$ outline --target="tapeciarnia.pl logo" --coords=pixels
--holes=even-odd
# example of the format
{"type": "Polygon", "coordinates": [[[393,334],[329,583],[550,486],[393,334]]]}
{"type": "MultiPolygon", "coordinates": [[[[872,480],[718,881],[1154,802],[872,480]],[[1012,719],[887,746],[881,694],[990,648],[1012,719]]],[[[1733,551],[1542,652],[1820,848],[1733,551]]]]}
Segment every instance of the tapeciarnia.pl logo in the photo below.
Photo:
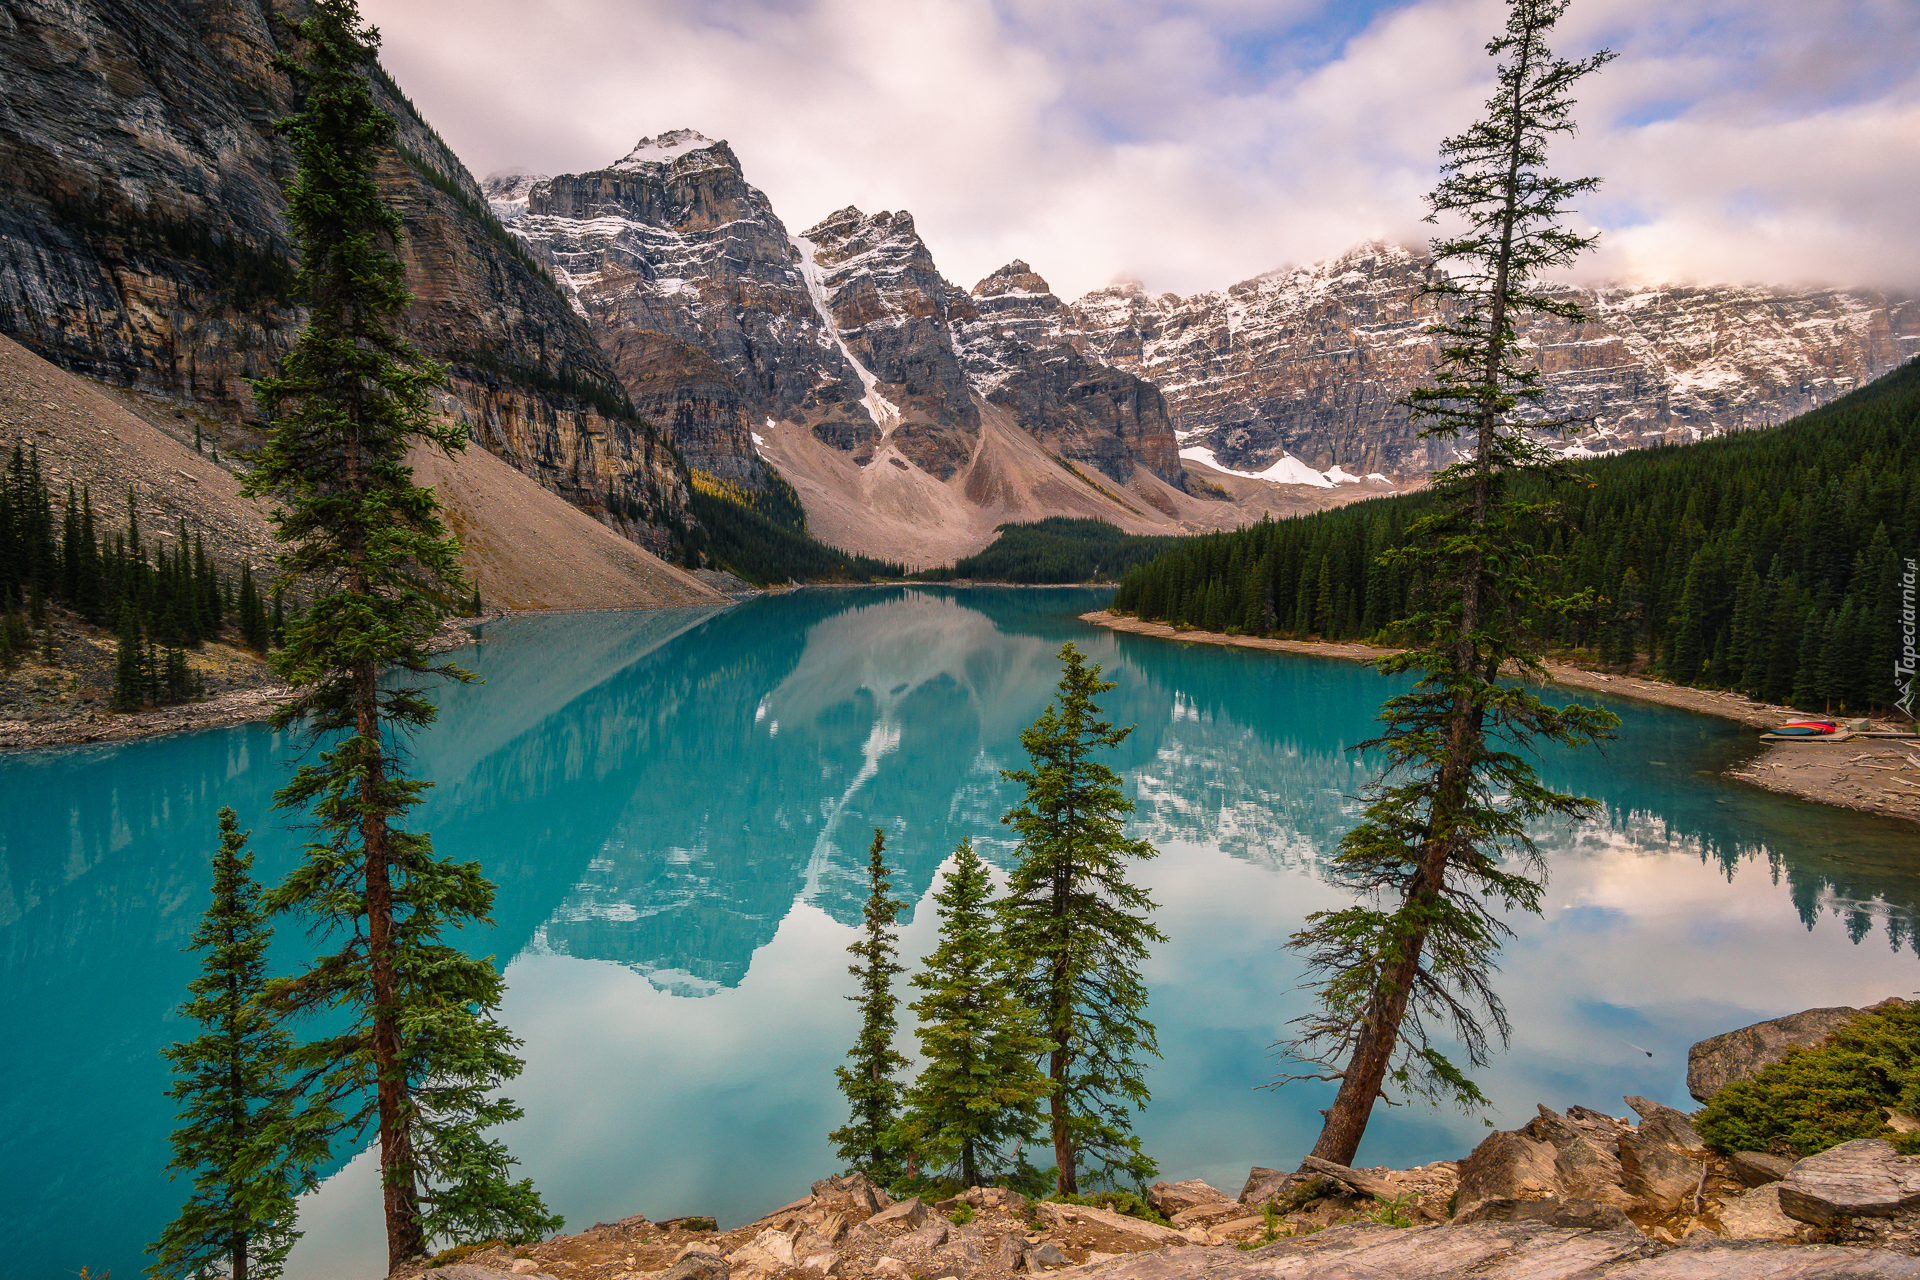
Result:
{"type": "Polygon", "coordinates": [[[1917,661],[1920,657],[1916,650],[1916,579],[1920,572],[1913,558],[1906,559],[1906,571],[1901,580],[1902,590],[1902,607],[1900,613],[1901,649],[1895,663],[1894,674],[1901,693],[1897,704],[1910,718],[1914,718],[1913,706],[1918,683],[1915,678],[1917,661]]]}

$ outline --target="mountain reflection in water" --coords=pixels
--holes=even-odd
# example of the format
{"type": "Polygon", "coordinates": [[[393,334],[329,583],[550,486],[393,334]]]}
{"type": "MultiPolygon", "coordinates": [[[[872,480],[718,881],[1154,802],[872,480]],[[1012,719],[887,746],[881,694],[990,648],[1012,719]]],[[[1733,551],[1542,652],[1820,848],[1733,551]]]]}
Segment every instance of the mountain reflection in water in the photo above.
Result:
{"type": "MultiPolygon", "coordinates": [[[[1111,759],[1139,803],[1133,828],[1164,851],[1140,870],[1169,938],[1147,968],[1163,1053],[1140,1130],[1165,1174],[1236,1186],[1248,1164],[1295,1161],[1317,1129],[1318,1086],[1256,1093],[1275,1069],[1267,1048],[1306,1006],[1284,940],[1306,913],[1344,901],[1320,874],[1357,812],[1371,763],[1349,747],[1372,736],[1388,681],[1355,664],[1160,642],[1086,627],[1074,616],[1105,599],[1097,590],[811,589],[713,611],[572,615],[504,621],[460,656],[486,683],[441,690],[442,722],[414,744],[416,772],[436,782],[418,818],[444,855],[478,859],[500,888],[493,919],[462,942],[510,967],[506,1018],[526,1043],[528,1073],[510,1089],[528,1114],[506,1137],[573,1228],[630,1213],[714,1212],[733,1223],[784,1201],[832,1164],[824,1133],[845,1118],[831,1078],[854,1030],[845,955],[865,894],[864,860],[874,827],[885,830],[897,894],[913,905],[901,953],[910,963],[933,945],[928,891],[961,836],[1005,868],[1013,848],[1000,817],[1019,797],[1000,771],[1025,763],[1017,738],[1053,694],[1060,642],[1075,638],[1118,684],[1101,702],[1111,720],[1139,727],[1111,759]]],[[[1505,1126],[1524,1120],[1535,1101],[1614,1108],[1626,1091],[1684,1105],[1684,1049],[1691,1040],[1775,1013],[1911,991],[1919,890],[1913,829],[1747,789],[1718,776],[1752,741],[1738,726],[1658,708],[1616,703],[1626,722],[1607,752],[1546,753],[1547,781],[1604,801],[1592,822],[1540,833],[1553,871],[1543,917],[1518,920],[1498,984],[1513,1012],[1516,1046],[1482,1075],[1505,1126]]],[[[269,807],[295,746],[258,725],[150,742],[9,758],[0,763],[0,999],[19,1046],[7,1061],[0,1192],[16,1230],[12,1274],[48,1277],[110,1267],[128,1274],[186,1191],[162,1174],[172,1121],[160,1048],[189,1030],[173,1013],[197,962],[181,950],[204,907],[215,811],[231,803],[254,835],[263,880],[291,867],[299,839],[269,807]]],[[[294,1277],[379,1273],[371,1165],[359,1158],[308,1201],[294,1277]]],[[[1402,1164],[1461,1154],[1477,1139],[1474,1120],[1397,1108],[1379,1115],[1362,1158],[1402,1164]]],[[[314,952],[290,924],[275,943],[282,972],[314,952]]]]}

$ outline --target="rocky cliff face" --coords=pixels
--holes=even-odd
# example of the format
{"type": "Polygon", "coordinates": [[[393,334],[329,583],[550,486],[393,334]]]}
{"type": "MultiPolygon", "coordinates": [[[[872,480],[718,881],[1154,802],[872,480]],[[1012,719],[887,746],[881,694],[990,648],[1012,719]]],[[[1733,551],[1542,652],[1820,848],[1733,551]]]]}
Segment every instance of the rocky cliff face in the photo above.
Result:
{"type": "MultiPolygon", "coordinates": [[[[294,106],[292,85],[270,65],[287,41],[282,19],[303,16],[300,0],[164,0],[138,5],[121,0],[24,1],[0,11],[0,57],[7,68],[0,131],[0,328],[65,367],[237,421],[259,422],[246,380],[270,372],[296,335],[303,315],[290,301],[289,235],[280,188],[292,165],[271,124],[294,106]]],[[[451,365],[448,390],[438,406],[510,463],[647,545],[664,550],[685,507],[685,487],[665,447],[625,414],[612,366],[565,295],[488,214],[478,185],[382,72],[375,93],[400,124],[398,145],[378,177],[406,223],[402,252],[416,300],[407,322],[426,353],[451,365]]]]}
{"type": "MultiPolygon", "coordinates": [[[[864,403],[884,440],[906,460],[944,481],[967,463],[979,436],[980,417],[956,352],[953,331],[955,303],[965,310],[964,297],[940,276],[908,212],[865,214],[850,206],[836,212],[794,239],[810,289],[866,384],[864,403]]],[[[815,436],[829,440],[816,425],[815,436]]]]}
{"type": "Polygon", "coordinates": [[[488,192],[506,224],[546,261],[586,315],[635,405],[655,420],[672,423],[675,439],[692,466],[732,478],[751,479],[759,468],[750,433],[763,418],[835,418],[861,399],[860,381],[814,305],[788,234],[763,194],[748,184],[731,149],[686,129],[642,140],[630,154],[600,172],[535,179],[489,179],[488,192]]]}
{"type": "MultiPolygon", "coordinates": [[[[1089,293],[1071,308],[1092,355],[1159,384],[1187,450],[1206,449],[1225,468],[1256,473],[1293,456],[1317,471],[1380,472],[1411,480],[1451,460],[1447,445],[1420,441],[1398,402],[1430,367],[1437,345],[1423,331],[1436,315],[1418,291],[1434,269],[1425,255],[1375,242],[1314,266],[1262,275],[1224,290],[1187,297],[1150,296],[1134,284],[1089,293]]],[[[1890,370],[1920,349],[1920,301],[1857,291],[1652,287],[1638,289],[1567,290],[1587,307],[1590,322],[1574,326],[1556,320],[1528,325],[1521,336],[1538,350],[1550,390],[1542,409],[1553,417],[1589,415],[1592,425],[1560,443],[1574,451],[1604,452],[1662,442],[1683,442],[1779,421],[1819,405],[1890,370]]]]}
{"type": "Polygon", "coordinates": [[[1186,485],[1165,400],[1155,385],[1121,369],[1099,363],[1087,355],[1088,338],[1042,277],[1018,259],[977,284],[955,328],[956,346],[972,386],[989,402],[1009,408],[1047,448],[1126,483],[1138,463],[1177,488],[1186,485]]]}

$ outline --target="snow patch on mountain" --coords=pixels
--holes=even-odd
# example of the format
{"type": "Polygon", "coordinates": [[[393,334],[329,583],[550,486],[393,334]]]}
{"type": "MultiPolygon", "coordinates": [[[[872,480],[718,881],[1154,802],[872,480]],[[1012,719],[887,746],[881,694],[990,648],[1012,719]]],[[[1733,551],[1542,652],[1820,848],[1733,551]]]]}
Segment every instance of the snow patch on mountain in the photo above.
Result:
{"type": "Polygon", "coordinates": [[[691,129],[673,129],[654,137],[641,139],[628,154],[610,167],[615,172],[632,172],[650,166],[666,164],[688,153],[713,146],[715,141],[691,129]]]}
{"type": "Polygon", "coordinates": [[[814,243],[802,237],[789,235],[789,239],[800,254],[800,272],[824,330],[854,370],[864,389],[863,404],[875,426],[880,429],[883,441],[901,417],[899,408],[878,391],[878,378],[854,354],[845,341],[834,321],[829,305],[824,271],[816,261],[814,243]]]}
{"type": "MultiPolygon", "coordinates": [[[[1447,449],[1419,437],[1404,408],[1405,392],[1429,379],[1440,341],[1431,331],[1444,300],[1422,292],[1442,274],[1424,253],[1396,244],[1372,241],[1322,263],[1267,272],[1229,287],[1186,297],[1149,294],[1135,281],[1095,289],[1070,307],[1090,356],[1153,381],[1164,392],[1182,446],[1206,446],[1246,475],[1289,456],[1321,469],[1340,457],[1352,470],[1415,476],[1447,464],[1447,449]]],[[[1545,400],[1525,418],[1577,420],[1551,447],[1580,447],[1587,457],[1660,443],[1679,443],[1781,421],[1829,401],[1897,366],[1920,349],[1920,298],[1853,290],[1664,285],[1632,288],[1548,286],[1553,295],[1586,309],[1588,320],[1578,325],[1553,316],[1528,316],[1519,336],[1544,371],[1545,400]]]]}
{"type": "Polygon", "coordinates": [[[1359,482],[1359,477],[1348,476],[1336,466],[1331,473],[1321,473],[1289,454],[1283,454],[1277,462],[1260,472],[1250,472],[1231,468],[1219,462],[1212,449],[1200,446],[1179,449],[1181,459],[1196,461],[1226,474],[1280,484],[1298,484],[1331,489],[1338,483],[1332,474],[1338,473],[1343,482],[1359,482]]]}

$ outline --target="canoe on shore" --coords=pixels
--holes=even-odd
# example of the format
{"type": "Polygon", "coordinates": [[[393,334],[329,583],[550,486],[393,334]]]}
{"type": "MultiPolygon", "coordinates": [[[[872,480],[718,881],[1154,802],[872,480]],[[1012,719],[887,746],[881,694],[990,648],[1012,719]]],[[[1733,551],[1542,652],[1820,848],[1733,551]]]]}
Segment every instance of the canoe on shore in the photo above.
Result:
{"type": "Polygon", "coordinates": [[[1839,727],[1835,722],[1804,720],[1790,722],[1773,728],[1769,732],[1772,736],[1795,737],[1829,736],[1836,733],[1839,727]]]}

